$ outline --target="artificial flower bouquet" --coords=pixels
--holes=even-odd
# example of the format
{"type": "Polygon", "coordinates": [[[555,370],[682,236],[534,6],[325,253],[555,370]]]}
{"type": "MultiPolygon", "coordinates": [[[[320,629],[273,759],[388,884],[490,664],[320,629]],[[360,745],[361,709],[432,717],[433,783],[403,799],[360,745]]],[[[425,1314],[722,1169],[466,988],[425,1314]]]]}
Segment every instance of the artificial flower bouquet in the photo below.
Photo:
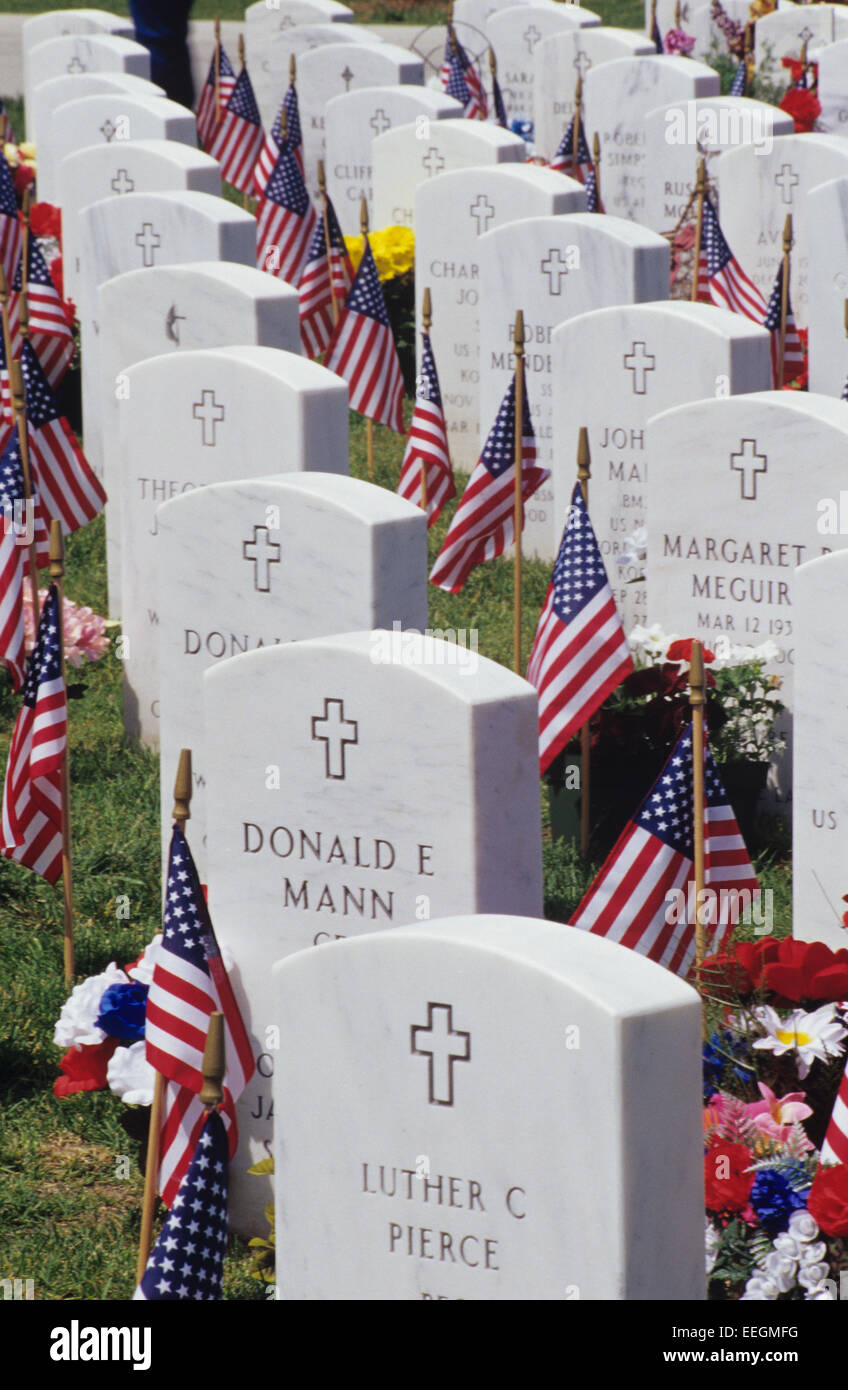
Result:
{"type": "Polygon", "coordinates": [[[756,942],[740,942],[703,962],[699,983],[715,1026],[704,1050],[704,1155],[706,1226],[706,1265],[711,1299],[835,1301],[848,1271],[848,1168],[835,1160],[843,1141],[830,1122],[845,1066],[848,1002],[848,949],[833,951],[823,943],[765,937],[756,942]]]}
{"type": "MultiPolygon", "coordinates": [[[[415,394],[415,302],[414,279],[415,249],[414,232],[409,228],[397,224],[369,232],[369,241],[380,281],[404,379],[405,389],[408,394],[415,394]]],[[[363,250],[362,236],[353,237],[345,236],[345,243],[354,270],[358,269],[363,250]]]]}
{"type": "Polygon", "coordinates": [[[78,1092],[108,1088],[130,1106],[148,1106],[152,1103],[154,1072],[146,1061],[144,1036],[146,1000],[153,973],[154,953],[162,935],[158,934],[136,961],[121,969],[115,963],[76,986],[64,1005],[54,1030],[54,1043],[65,1050],[59,1064],[62,1075],[54,1082],[54,1095],[64,1097],[78,1092]]]}

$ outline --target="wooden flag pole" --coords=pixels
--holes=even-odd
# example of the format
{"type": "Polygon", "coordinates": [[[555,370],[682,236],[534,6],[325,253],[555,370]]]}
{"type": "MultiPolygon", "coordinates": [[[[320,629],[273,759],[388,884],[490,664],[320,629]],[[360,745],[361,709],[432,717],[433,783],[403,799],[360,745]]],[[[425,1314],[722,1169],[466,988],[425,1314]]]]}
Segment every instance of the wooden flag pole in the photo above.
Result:
{"type": "Polygon", "coordinates": [[[522,533],[523,511],[522,482],[523,447],[524,383],[524,325],[523,310],[517,310],[514,324],[514,345],[515,365],[514,468],[515,472],[514,493],[514,671],[521,675],[522,576],[522,533]]]}
{"type": "MultiPolygon", "coordinates": [[[[369,416],[366,420],[367,463],[368,479],[373,482],[374,476],[374,456],[373,421],[369,416]]],[[[363,257],[368,247],[368,233],[369,225],[367,200],[364,196],[361,200],[360,213],[360,226],[363,239],[363,257]]]]}
{"type": "Polygon", "coordinates": [[[698,161],[695,192],[696,204],[696,223],[692,282],[690,299],[693,303],[698,301],[698,290],[699,270],[702,236],[704,202],[706,195],[706,162],[703,156],[698,161]]]}
{"type": "MultiPolygon", "coordinates": [[[[73,907],[71,853],[69,764],[67,739],[61,767],[61,815],[64,936],[64,973],[66,986],[71,984],[74,973],[73,907]]],[[[50,580],[57,588],[58,634],[62,676],[67,698],[67,678],[64,643],[63,599],[64,551],[61,524],[55,517],[50,525],[49,566],[50,580]]]]}
{"type": "MultiPolygon", "coordinates": [[[[422,325],[424,332],[429,333],[432,322],[432,308],[430,287],[424,287],[422,302],[422,325]]],[[[427,480],[426,463],[422,458],[420,473],[420,505],[426,516],[428,509],[427,480]]]]}
{"type": "Polygon", "coordinates": [[[679,30],[680,27],[680,0],[675,0],[674,13],[674,27],[679,30]]]}
{"type": "Polygon", "coordinates": [[[599,135],[597,131],[593,134],[592,154],[594,170],[596,197],[598,211],[600,211],[602,206],[601,199],[601,182],[600,175],[601,149],[599,135]]]}
{"type": "Polygon", "coordinates": [[[693,830],[696,930],[696,970],[699,971],[705,955],[705,936],[704,925],[701,921],[700,906],[703,900],[701,892],[705,885],[705,855],[704,742],[705,680],[702,646],[696,639],[692,644],[689,681],[690,687],[689,699],[692,715],[693,812],[693,830]]]}
{"type": "Polygon", "coordinates": [[[745,27],[743,49],[743,57],[745,64],[745,96],[749,92],[754,77],[755,69],[754,47],[755,27],[755,21],[747,21],[745,27]]]}
{"type": "Polygon", "coordinates": [[[780,316],[778,350],[777,390],[782,388],[784,371],[786,330],[789,294],[790,260],[793,237],[793,222],[791,214],[786,214],[783,235],[783,251],[780,316]]]}
{"type": "Polygon", "coordinates": [[[226,1070],[226,1049],[223,1011],[213,1011],[209,1018],[209,1026],[201,1067],[203,1084],[198,1097],[208,1112],[223,1102],[223,1083],[226,1070]]]}
{"type": "Polygon", "coordinates": [[[27,303],[28,279],[28,251],[30,235],[31,186],[27,186],[24,191],[22,199],[22,219],[23,223],[21,261],[22,304],[27,303]]]}
{"type": "MultiPolygon", "coordinates": [[[[155,1074],[153,1097],[150,1115],[137,1270],[137,1284],[142,1280],[151,1250],[153,1221],[156,1203],[159,1160],[159,1146],[164,1098],[165,1078],[158,1070],[155,1074]]],[[[192,790],[192,768],[191,749],[181,750],[174,786],[173,820],[182,832],[185,828],[185,822],[190,816],[190,805],[192,790]]]]}
{"type": "Polygon", "coordinates": [[[25,501],[30,514],[26,519],[33,522],[33,537],[29,546],[29,564],[33,606],[34,627],[37,632],[40,615],[37,551],[35,538],[33,496],[28,444],[28,426],[25,393],[21,363],[16,359],[7,359],[13,410],[17,426],[20,449],[25,501]]]}
{"type": "MultiPolygon", "coordinates": [[[[590,835],[591,769],[590,727],[588,719],[580,728],[581,794],[580,852],[583,859],[588,858],[590,835]]],[[[589,498],[590,456],[588,429],[582,425],[579,430],[577,452],[577,475],[584,504],[588,510],[589,498]]]]}
{"type": "Polygon", "coordinates": [[[330,239],[325,170],[324,161],[319,159],[317,168],[319,192],[321,196],[325,250],[330,288],[332,317],[334,326],[338,324],[339,314],[339,309],[334,281],[331,243],[330,239]]]}
{"type": "Polygon", "coordinates": [[[214,29],[215,45],[214,52],[215,74],[215,117],[216,125],[220,123],[222,115],[221,108],[220,77],[220,57],[221,53],[220,30],[220,18],[216,16],[214,23],[214,29]]]}

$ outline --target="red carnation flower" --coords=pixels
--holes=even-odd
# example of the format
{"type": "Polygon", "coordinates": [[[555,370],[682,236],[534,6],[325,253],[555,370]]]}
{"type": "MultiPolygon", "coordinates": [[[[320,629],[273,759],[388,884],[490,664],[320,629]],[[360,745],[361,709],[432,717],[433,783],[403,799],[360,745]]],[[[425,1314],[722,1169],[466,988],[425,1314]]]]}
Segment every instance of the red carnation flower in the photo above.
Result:
{"type": "Polygon", "coordinates": [[[808,1200],[808,1210],[824,1233],[830,1236],[839,1237],[848,1235],[848,1168],[842,1164],[829,1167],[820,1166],[813,1181],[808,1200]]]}
{"type": "Polygon", "coordinates": [[[775,993],[794,1003],[804,999],[832,1002],[848,999],[848,950],[843,948],[835,952],[822,942],[805,942],[791,938],[787,938],[779,943],[777,957],[763,963],[762,978],[766,986],[775,993]]]}
{"type": "Polygon", "coordinates": [[[76,1092],[103,1089],[107,1086],[107,1065],[120,1040],[108,1036],[101,1044],[71,1047],[60,1060],[60,1068],[64,1075],[56,1079],[53,1087],[54,1095],[60,1098],[76,1092]]]}
{"type": "Polygon", "coordinates": [[[14,170],[13,175],[13,186],[17,198],[21,199],[27,187],[33,183],[35,178],[35,171],[29,166],[21,162],[14,170]]]}
{"type": "Polygon", "coordinates": [[[781,109],[793,118],[796,133],[811,133],[817,120],[821,113],[821,105],[816,96],[811,92],[802,88],[792,87],[785,95],[779,104],[781,109]]]}
{"type": "MultiPolygon", "coordinates": [[[[666,652],[666,660],[673,662],[684,661],[691,664],[693,639],[681,639],[671,642],[666,652]]],[[[703,658],[705,663],[712,663],[715,659],[715,655],[708,648],[703,647],[703,658]]]]}
{"type": "Polygon", "coordinates": [[[33,204],[30,211],[30,231],[37,237],[54,237],[61,240],[61,212],[59,208],[45,201],[33,204]]]}
{"type": "Polygon", "coordinates": [[[744,1171],[753,1161],[751,1151],[744,1145],[713,1138],[704,1158],[705,1190],[705,1204],[708,1211],[728,1214],[740,1212],[746,1207],[755,1176],[753,1172],[744,1171]]]}

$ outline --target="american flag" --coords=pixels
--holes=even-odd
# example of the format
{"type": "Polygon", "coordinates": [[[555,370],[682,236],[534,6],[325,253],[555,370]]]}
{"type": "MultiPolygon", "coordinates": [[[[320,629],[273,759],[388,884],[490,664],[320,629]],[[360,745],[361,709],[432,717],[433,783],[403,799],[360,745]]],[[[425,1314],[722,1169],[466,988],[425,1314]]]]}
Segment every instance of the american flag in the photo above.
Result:
{"type": "Polygon", "coordinates": [[[208,153],[220,162],[222,177],[233,187],[245,194],[253,193],[254,171],[264,143],[264,134],[259,111],[247,69],[243,66],[227,101],[222,118],[216,130],[208,153]]]}
{"type": "MultiPolygon", "coordinates": [[[[515,459],[515,376],[513,376],[483,450],[452,521],[442,548],[430,575],[431,582],[453,594],[460,591],[472,569],[479,564],[501,555],[514,539],[515,459]]],[[[523,399],[521,501],[526,502],[550,476],[549,470],[535,466],[536,446],[526,392],[523,399]]]]}
{"type": "Polygon", "coordinates": [[[496,70],[493,68],[491,73],[492,83],[492,94],[495,119],[498,125],[505,129],[509,128],[508,118],[502,93],[496,70]]]}
{"type": "Polygon", "coordinates": [[[464,48],[455,34],[453,27],[449,24],[446,42],[445,56],[442,69],[444,89],[448,95],[460,102],[464,109],[463,114],[468,119],[486,119],[488,112],[486,94],[479,75],[464,48]]]}
{"type": "MultiPolygon", "coordinates": [[[[695,951],[694,911],[689,913],[689,885],[694,879],[692,726],[688,726],[681,734],[662,771],[642,805],[629,822],[569,923],[637,951],[685,978],[695,951]],[[685,911],[670,911],[672,892],[686,895],[685,911]]],[[[720,938],[712,947],[717,950],[730,933],[739,915],[731,901],[720,898],[721,889],[754,892],[759,886],[735,818],[708,746],[705,750],[705,884],[716,893],[709,919],[720,938]]],[[[706,917],[706,903],[698,909],[706,917]]]]}
{"type": "Polygon", "coordinates": [[[419,505],[422,500],[421,489],[422,471],[426,470],[426,505],[428,526],[432,526],[438,518],[446,501],[455,496],[456,490],[449,454],[449,447],[438,378],[429,335],[422,331],[421,368],[416,387],[416,398],[397,491],[399,495],[419,505]]]}
{"type": "Polygon", "coordinates": [[[196,868],[182,831],[175,825],[172,833],[163,924],[163,939],[157,954],[146,1009],[146,1055],[148,1063],[166,1077],[164,1119],[160,1139],[159,1189],[166,1204],[170,1206],[186,1173],[207,1115],[198,1098],[203,1083],[202,1062],[211,1012],[220,1011],[224,1014],[226,1068],[222,1114],[228,1132],[230,1157],[234,1155],[238,1140],[234,1104],[255,1070],[252,1049],[215,938],[196,868]]]}
{"type": "Polygon", "coordinates": [[[551,169],[559,171],[575,179],[586,187],[587,199],[587,212],[603,212],[598,193],[595,167],[589,148],[581,118],[578,123],[576,159],[574,149],[574,129],[576,117],[572,117],[550,165],[551,169]]]}
{"type": "Polygon", "coordinates": [[[16,143],[14,132],[10,118],[3,102],[0,99],[0,144],[12,143],[16,143]]]}
{"type": "Polygon", "coordinates": [[[770,299],[764,325],[771,332],[771,348],[774,388],[779,389],[790,384],[803,371],[804,361],[804,348],[798,333],[787,288],[787,307],[784,346],[784,359],[782,380],[779,380],[779,348],[783,275],[784,266],[781,260],[770,299]]]}
{"type": "Polygon", "coordinates": [[[539,693],[540,757],[541,774],[622,680],[633,670],[633,661],[579,483],[575,486],[569,515],[528,664],[527,678],[539,693]]]}
{"type": "Polygon", "coordinates": [[[291,83],[286,92],[270,132],[266,135],[254,173],[255,190],[261,195],[273,171],[283,144],[283,115],[286,121],[286,134],[290,148],[294,154],[302,174],[304,170],[302,132],[299,115],[299,108],[295,84],[291,83]]]}
{"type": "Polygon", "coordinates": [[[0,262],[5,274],[7,286],[11,288],[13,278],[20,259],[22,244],[22,231],[11,172],[4,156],[0,150],[0,262]]]}
{"type": "Polygon", "coordinates": [[[842,1077],[837,1095],[835,1099],[830,1119],[821,1150],[821,1161],[825,1164],[848,1163],[848,1064],[842,1077]]]}
{"type": "MultiPolygon", "coordinates": [[[[50,275],[45,259],[34,237],[29,236],[27,246],[27,263],[26,290],[29,319],[29,337],[50,386],[56,388],[66,373],[74,354],[74,340],[68,313],[50,275]]],[[[14,343],[20,325],[20,295],[23,289],[23,257],[20,258],[13,283],[15,306],[10,305],[10,333],[14,343]]]]}
{"type": "Polygon", "coordinates": [[[327,229],[329,233],[330,253],[328,258],[323,215],[318,214],[299,288],[299,302],[301,337],[307,355],[315,359],[328,347],[334,327],[332,305],[333,291],[339,312],[344,304],[354,278],[353,270],[342,233],[331,200],[326,197],[327,229]]]}
{"type": "Polygon", "coordinates": [[[32,503],[27,504],[20,448],[16,435],[12,435],[0,460],[0,591],[0,658],[11,672],[15,691],[20,690],[24,680],[25,650],[24,644],[23,581],[28,568],[30,548],[26,541],[27,526],[33,523],[37,565],[46,565],[49,560],[49,534],[40,513],[36,515],[32,503]]]}
{"type": "Polygon", "coordinates": [[[760,292],[735,259],[723,235],[716,213],[709,196],[704,196],[701,244],[698,266],[698,300],[704,302],[710,302],[743,315],[762,326],[767,313],[767,307],[760,292]]]}
{"type": "Polygon", "coordinates": [[[202,149],[209,153],[220,122],[217,116],[222,115],[236,82],[236,75],[231,63],[223,47],[219,46],[219,102],[216,110],[215,87],[215,56],[213,55],[206,81],[203,87],[196,115],[199,142],[202,149]]]}
{"type": "Polygon", "coordinates": [[[228,1178],[229,1153],[226,1129],[217,1108],[207,1113],[189,1166],[173,1202],[134,1296],[134,1300],[160,1301],[201,1300],[220,1300],[227,1241],[228,1178]]]}
{"type": "Polygon", "coordinates": [[[349,383],[349,408],[404,434],[403,409],[404,382],[373,254],[366,236],[365,249],[354,281],[327,350],[324,365],[349,383]]]}
{"type": "Polygon", "coordinates": [[[730,89],[730,96],[745,96],[747,83],[747,66],[744,57],[738,67],[734,76],[730,89]]]}
{"type": "Polygon", "coordinates": [[[10,431],[14,424],[14,413],[12,401],[11,385],[5,345],[5,336],[0,330],[0,439],[2,443],[0,447],[4,447],[10,431]]]}
{"type": "Polygon", "coordinates": [[[298,288],[304,270],[317,220],[316,212],[306,188],[299,165],[286,139],[261,197],[257,214],[257,265],[298,288]]]}
{"type": "Polygon", "coordinates": [[[659,27],[657,16],[657,7],[655,3],[652,7],[651,24],[651,32],[650,37],[655,46],[656,53],[659,55],[664,55],[664,46],[659,27]]]}
{"type": "Polygon", "coordinates": [[[38,494],[37,512],[42,511],[49,530],[49,518],[58,518],[66,535],[94,518],[106,504],[106,494],[87,461],[66,418],[59,413],[59,408],[31,344],[25,341],[20,355],[25,389],[30,461],[33,484],[38,494]]]}
{"type": "Polygon", "coordinates": [[[57,586],[51,585],[41,613],[34,649],[30,657],[24,685],[23,702],[11,740],[2,802],[2,855],[33,870],[53,885],[62,874],[62,846],[61,781],[67,731],[66,695],[62,667],[57,586]]]}

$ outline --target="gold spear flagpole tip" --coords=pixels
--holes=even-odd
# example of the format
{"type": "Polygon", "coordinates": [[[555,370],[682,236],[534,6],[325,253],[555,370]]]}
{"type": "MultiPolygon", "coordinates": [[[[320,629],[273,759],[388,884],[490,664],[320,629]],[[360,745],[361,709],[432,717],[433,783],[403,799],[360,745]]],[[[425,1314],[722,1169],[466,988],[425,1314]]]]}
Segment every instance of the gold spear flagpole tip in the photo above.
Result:
{"type": "Polygon", "coordinates": [[[593,133],[593,143],[592,148],[593,156],[593,160],[596,165],[601,162],[601,152],[600,141],[598,132],[593,133]]]}
{"type": "Polygon", "coordinates": [[[424,288],[422,300],[422,321],[425,331],[428,331],[432,322],[432,313],[431,292],[429,287],[424,288]]]}
{"type": "Polygon", "coordinates": [[[493,76],[496,75],[497,67],[496,57],[493,49],[490,45],[488,52],[489,65],[490,71],[493,76]]]}
{"type": "Polygon", "coordinates": [[[363,236],[368,235],[369,226],[368,207],[367,200],[364,196],[361,200],[360,211],[360,229],[363,236]]]}
{"type": "Polygon", "coordinates": [[[289,72],[290,78],[290,83],[294,85],[296,78],[296,56],[293,52],[290,56],[289,72]]]}
{"type": "Polygon", "coordinates": [[[243,33],[239,33],[238,40],[238,52],[240,67],[244,67],[245,61],[245,42],[243,33]]]}
{"type": "Polygon", "coordinates": [[[177,771],[174,784],[174,804],[172,818],[177,821],[183,821],[190,818],[190,804],[192,792],[192,758],[191,749],[183,748],[180,753],[177,771]]]}
{"type": "Polygon", "coordinates": [[[223,1099],[222,1085],[226,1069],[224,1022],[223,1012],[215,1011],[210,1014],[209,1025],[202,1063],[203,1086],[200,1092],[200,1102],[207,1107],[212,1107],[221,1103],[223,1099]]]}
{"type": "Polygon", "coordinates": [[[580,104],[582,100],[582,92],[583,88],[582,73],[578,72],[575,90],[575,98],[576,104],[580,104]]]}
{"type": "Polygon", "coordinates": [[[324,160],[319,160],[317,164],[317,178],[319,190],[322,195],[324,194],[326,187],[326,182],[324,160]]]}
{"type": "Polygon", "coordinates": [[[216,42],[220,41],[221,24],[220,17],[216,15],[214,22],[214,34],[216,42]]]}
{"type": "Polygon", "coordinates": [[[590,453],[588,431],[587,427],[581,426],[578,433],[577,456],[578,480],[582,482],[589,479],[591,458],[590,453]]]}
{"type": "Polygon", "coordinates": [[[793,240],[793,223],[792,214],[787,214],[785,220],[783,235],[783,247],[784,253],[788,253],[791,249],[793,240]]]}
{"type": "Polygon", "coordinates": [[[64,571],[64,549],[62,528],[58,519],[52,518],[50,526],[49,549],[50,575],[52,579],[62,578],[64,571]]]}
{"type": "Polygon", "coordinates": [[[520,309],[516,311],[513,336],[514,346],[514,350],[517,355],[523,356],[525,339],[523,310],[520,309]]]}
{"type": "Polygon", "coordinates": [[[699,640],[693,640],[690,663],[689,683],[690,687],[690,705],[695,706],[705,704],[705,673],[702,644],[699,640]]]}

